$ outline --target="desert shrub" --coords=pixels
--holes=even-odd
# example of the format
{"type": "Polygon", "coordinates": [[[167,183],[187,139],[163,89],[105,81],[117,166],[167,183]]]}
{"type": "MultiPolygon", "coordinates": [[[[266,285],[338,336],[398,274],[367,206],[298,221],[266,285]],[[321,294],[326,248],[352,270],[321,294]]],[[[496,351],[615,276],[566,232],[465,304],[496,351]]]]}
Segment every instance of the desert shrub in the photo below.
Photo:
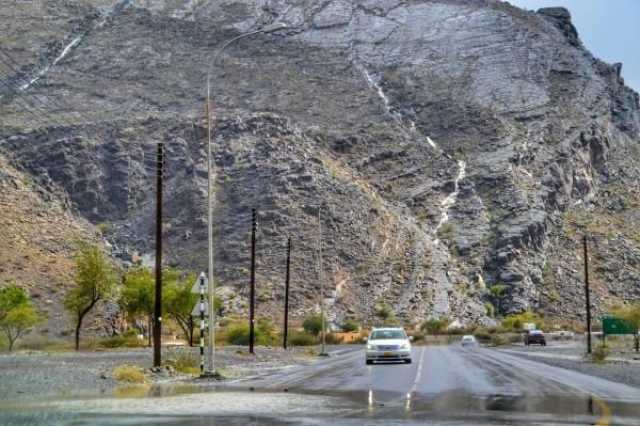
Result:
{"type": "Polygon", "coordinates": [[[318,314],[314,314],[306,317],[303,322],[303,328],[306,332],[316,336],[322,331],[322,316],[318,314]]]}
{"type": "Polygon", "coordinates": [[[356,332],[360,330],[360,326],[355,320],[349,319],[343,323],[341,327],[344,332],[356,332]]]}
{"type": "Polygon", "coordinates": [[[544,327],[544,322],[542,317],[538,314],[531,311],[526,311],[519,314],[512,314],[505,317],[502,321],[502,325],[505,329],[510,330],[517,331],[521,331],[526,323],[535,323],[536,328],[543,329],[544,327]]]}
{"type": "Polygon", "coordinates": [[[495,334],[491,336],[490,343],[491,346],[502,346],[508,343],[508,340],[503,336],[499,334],[495,334]]]}
{"type": "Polygon", "coordinates": [[[315,344],[317,340],[315,336],[307,332],[303,331],[294,331],[288,338],[290,345],[295,346],[310,346],[315,344]]]}
{"type": "Polygon", "coordinates": [[[176,371],[187,374],[196,375],[200,373],[200,363],[199,356],[189,349],[179,349],[178,348],[168,351],[166,364],[172,366],[176,371]]]}
{"type": "Polygon", "coordinates": [[[610,354],[610,350],[608,346],[604,344],[598,344],[600,345],[596,345],[592,352],[591,357],[594,362],[599,363],[604,363],[609,355],[610,354]]]}
{"type": "Polygon", "coordinates": [[[335,334],[333,333],[326,333],[325,338],[325,343],[328,344],[338,344],[342,343],[342,339],[335,334]]]}
{"type": "Polygon", "coordinates": [[[523,341],[523,337],[519,334],[509,334],[506,338],[507,342],[510,343],[519,343],[523,341]]]}
{"type": "MultiPolygon", "coordinates": [[[[277,339],[273,330],[273,326],[270,321],[263,319],[259,319],[254,329],[255,339],[255,345],[271,346],[277,344],[277,339]]],[[[229,344],[245,346],[249,345],[249,325],[245,323],[231,323],[225,331],[226,340],[229,344]]]]}
{"type": "Polygon", "coordinates": [[[376,318],[377,316],[384,326],[393,326],[398,325],[398,321],[391,307],[383,300],[379,300],[374,307],[376,318]]]}
{"type": "Polygon", "coordinates": [[[438,319],[430,319],[425,321],[421,324],[420,329],[423,333],[428,334],[434,335],[443,334],[447,331],[447,327],[450,322],[448,318],[440,318],[438,319]]]}
{"type": "Polygon", "coordinates": [[[113,376],[117,381],[129,383],[144,383],[146,380],[146,378],[143,370],[139,367],[128,365],[122,365],[117,367],[113,371],[113,376]]]}
{"type": "Polygon", "coordinates": [[[493,334],[491,333],[486,329],[479,329],[475,331],[474,335],[478,341],[484,343],[488,343],[491,341],[493,334]]]}
{"type": "Polygon", "coordinates": [[[493,304],[489,302],[486,302],[484,305],[486,314],[488,317],[493,318],[495,317],[495,308],[493,304]]]}
{"type": "Polygon", "coordinates": [[[423,333],[419,332],[416,332],[412,334],[413,339],[413,343],[417,343],[422,342],[425,340],[425,336],[423,333]]]}
{"type": "Polygon", "coordinates": [[[137,334],[135,335],[120,335],[99,339],[97,343],[98,347],[105,348],[137,347],[142,347],[146,346],[146,342],[137,338],[137,334]]]}
{"type": "Polygon", "coordinates": [[[41,351],[59,351],[68,350],[72,349],[72,344],[66,341],[57,339],[51,339],[50,337],[39,335],[30,335],[25,338],[19,345],[20,349],[28,350],[41,351]]]}

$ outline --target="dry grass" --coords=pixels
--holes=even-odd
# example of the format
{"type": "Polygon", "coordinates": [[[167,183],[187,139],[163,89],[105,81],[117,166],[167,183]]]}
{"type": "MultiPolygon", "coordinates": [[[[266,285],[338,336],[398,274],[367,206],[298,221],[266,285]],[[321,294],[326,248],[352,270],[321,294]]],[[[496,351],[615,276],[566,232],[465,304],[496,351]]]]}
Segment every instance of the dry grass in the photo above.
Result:
{"type": "Polygon", "coordinates": [[[146,378],[144,372],[141,368],[135,366],[127,365],[117,366],[113,371],[113,376],[117,381],[129,383],[141,384],[146,382],[146,378]]]}
{"type": "Polygon", "coordinates": [[[196,375],[200,375],[200,362],[197,355],[188,349],[181,349],[177,348],[170,351],[167,357],[167,364],[173,367],[177,371],[184,374],[196,375]]]}

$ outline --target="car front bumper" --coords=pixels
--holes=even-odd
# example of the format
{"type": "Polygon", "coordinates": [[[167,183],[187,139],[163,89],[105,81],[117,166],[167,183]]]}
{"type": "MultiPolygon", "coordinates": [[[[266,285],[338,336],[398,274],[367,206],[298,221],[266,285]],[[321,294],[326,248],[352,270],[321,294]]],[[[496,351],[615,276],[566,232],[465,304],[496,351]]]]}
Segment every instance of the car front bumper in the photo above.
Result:
{"type": "Polygon", "coordinates": [[[411,359],[411,349],[399,349],[395,350],[366,350],[366,361],[395,361],[406,360],[411,359]]]}

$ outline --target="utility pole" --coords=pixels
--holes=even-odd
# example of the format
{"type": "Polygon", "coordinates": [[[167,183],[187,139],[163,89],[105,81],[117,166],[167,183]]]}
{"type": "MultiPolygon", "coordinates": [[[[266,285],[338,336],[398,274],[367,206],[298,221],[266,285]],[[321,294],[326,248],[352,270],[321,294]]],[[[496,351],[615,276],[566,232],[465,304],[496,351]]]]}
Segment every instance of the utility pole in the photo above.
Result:
{"type": "Polygon", "coordinates": [[[585,287],[586,307],[586,315],[587,337],[587,353],[590,354],[592,353],[591,326],[591,315],[590,292],[589,281],[588,258],[587,236],[586,233],[583,237],[583,246],[584,268],[585,287]]]}
{"type": "Polygon", "coordinates": [[[321,351],[319,356],[327,356],[325,349],[326,339],[326,331],[324,299],[324,282],[323,275],[322,252],[322,238],[321,215],[321,207],[322,206],[318,205],[318,265],[319,269],[320,291],[320,299],[321,321],[321,351]]]}
{"type": "Polygon", "coordinates": [[[154,353],[153,362],[155,368],[161,366],[161,348],[162,294],[162,203],[163,181],[163,165],[164,161],[163,154],[163,142],[157,143],[157,158],[156,189],[156,245],[155,268],[155,296],[153,341],[154,339],[154,353]]]}
{"type": "Polygon", "coordinates": [[[256,209],[252,208],[252,225],[251,248],[251,260],[250,283],[250,298],[249,321],[249,352],[254,355],[254,340],[255,336],[254,331],[255,299],[255,258],[256,236],[256,209]]]}
{"type": "Polygon", "coordinates": [[[208,232],[208,298],[209,314],[207,364],[207,371],[208,375],[213,375],[215,366],[214,364],[215,350],[215,335],[216,313],[214,307],[214,300],[215,290],[214,285],[213,266],[214,262],[213,255],[213,213],[212,208],[213,194],[213,173],[212,142],[212,130],[210,88],[210,80],[208,76],[207,81],[207,102],[206,106],[207,142],[208,177],[207,206],[208,220],[207,224],[208,232]]]}
{"type": "Polygon", "coordinates": [[[283,348],[287,350],[288,328],[289,292],[290,276],[290,266],[291,244],[291,237],[288,237],[287,246],[286,268],[285,287],[285,295],[284,318],[283,343],[283,348]]]}

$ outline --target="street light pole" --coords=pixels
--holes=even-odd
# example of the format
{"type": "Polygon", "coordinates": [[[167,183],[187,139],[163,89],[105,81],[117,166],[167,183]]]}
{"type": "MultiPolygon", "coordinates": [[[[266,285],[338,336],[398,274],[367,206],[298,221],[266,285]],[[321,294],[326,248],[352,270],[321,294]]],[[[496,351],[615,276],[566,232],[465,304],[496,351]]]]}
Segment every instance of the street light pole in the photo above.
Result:
{"type": "MultiPolygon", "coordinates": [[[[208,188],[207,201],[208,220],[207,224],[208,230],[208,278],[209,282],[208,289],[209,317],[208,338],[209,342],[208,351],[207,375],[214,374],[215,338],[215,319],[214,298],[215,292],[214,288],[213,265],[213,231],[212,233],[213,219],[212,203],[213,195],[213,163],[211,147],[212,140],[211,135],[212,130],[211,115],[211,104],[210,100],[211,92],[210,76],[211,72],[210,66],[207,75],[207,153],[208,169],[207,184],[208,188]]],[[[277,24],[266,27],[262,29],[242,34],[227,41],[218,51],[212,60],[211,65],[215,65],[216,61],[224,49],[236,41],[249,36],[261,33],[269,33],[288,28],[285,24],[277,24]]]]}
{"type": "Polygon", "coordinates": [[[213,273],[213,266],[214,262],[213,255],[213,239],[212,226],[213,216],[212,201],[213,183],[212,179],[213,171],[213,164],[211,144],[211,133],[212,129],[211,116],[210,81],[209,76],[207,79],[207,105],[206,109],[207,115],[207,147],[208,177],[207,181],[208,189],[207,201],[208,207],[208,301],[209,310],[208,347],[207,373],[210,375],[214,373],[215,341],[215,333],[216,315],[214,307],[215,287],[213,273]]]}

